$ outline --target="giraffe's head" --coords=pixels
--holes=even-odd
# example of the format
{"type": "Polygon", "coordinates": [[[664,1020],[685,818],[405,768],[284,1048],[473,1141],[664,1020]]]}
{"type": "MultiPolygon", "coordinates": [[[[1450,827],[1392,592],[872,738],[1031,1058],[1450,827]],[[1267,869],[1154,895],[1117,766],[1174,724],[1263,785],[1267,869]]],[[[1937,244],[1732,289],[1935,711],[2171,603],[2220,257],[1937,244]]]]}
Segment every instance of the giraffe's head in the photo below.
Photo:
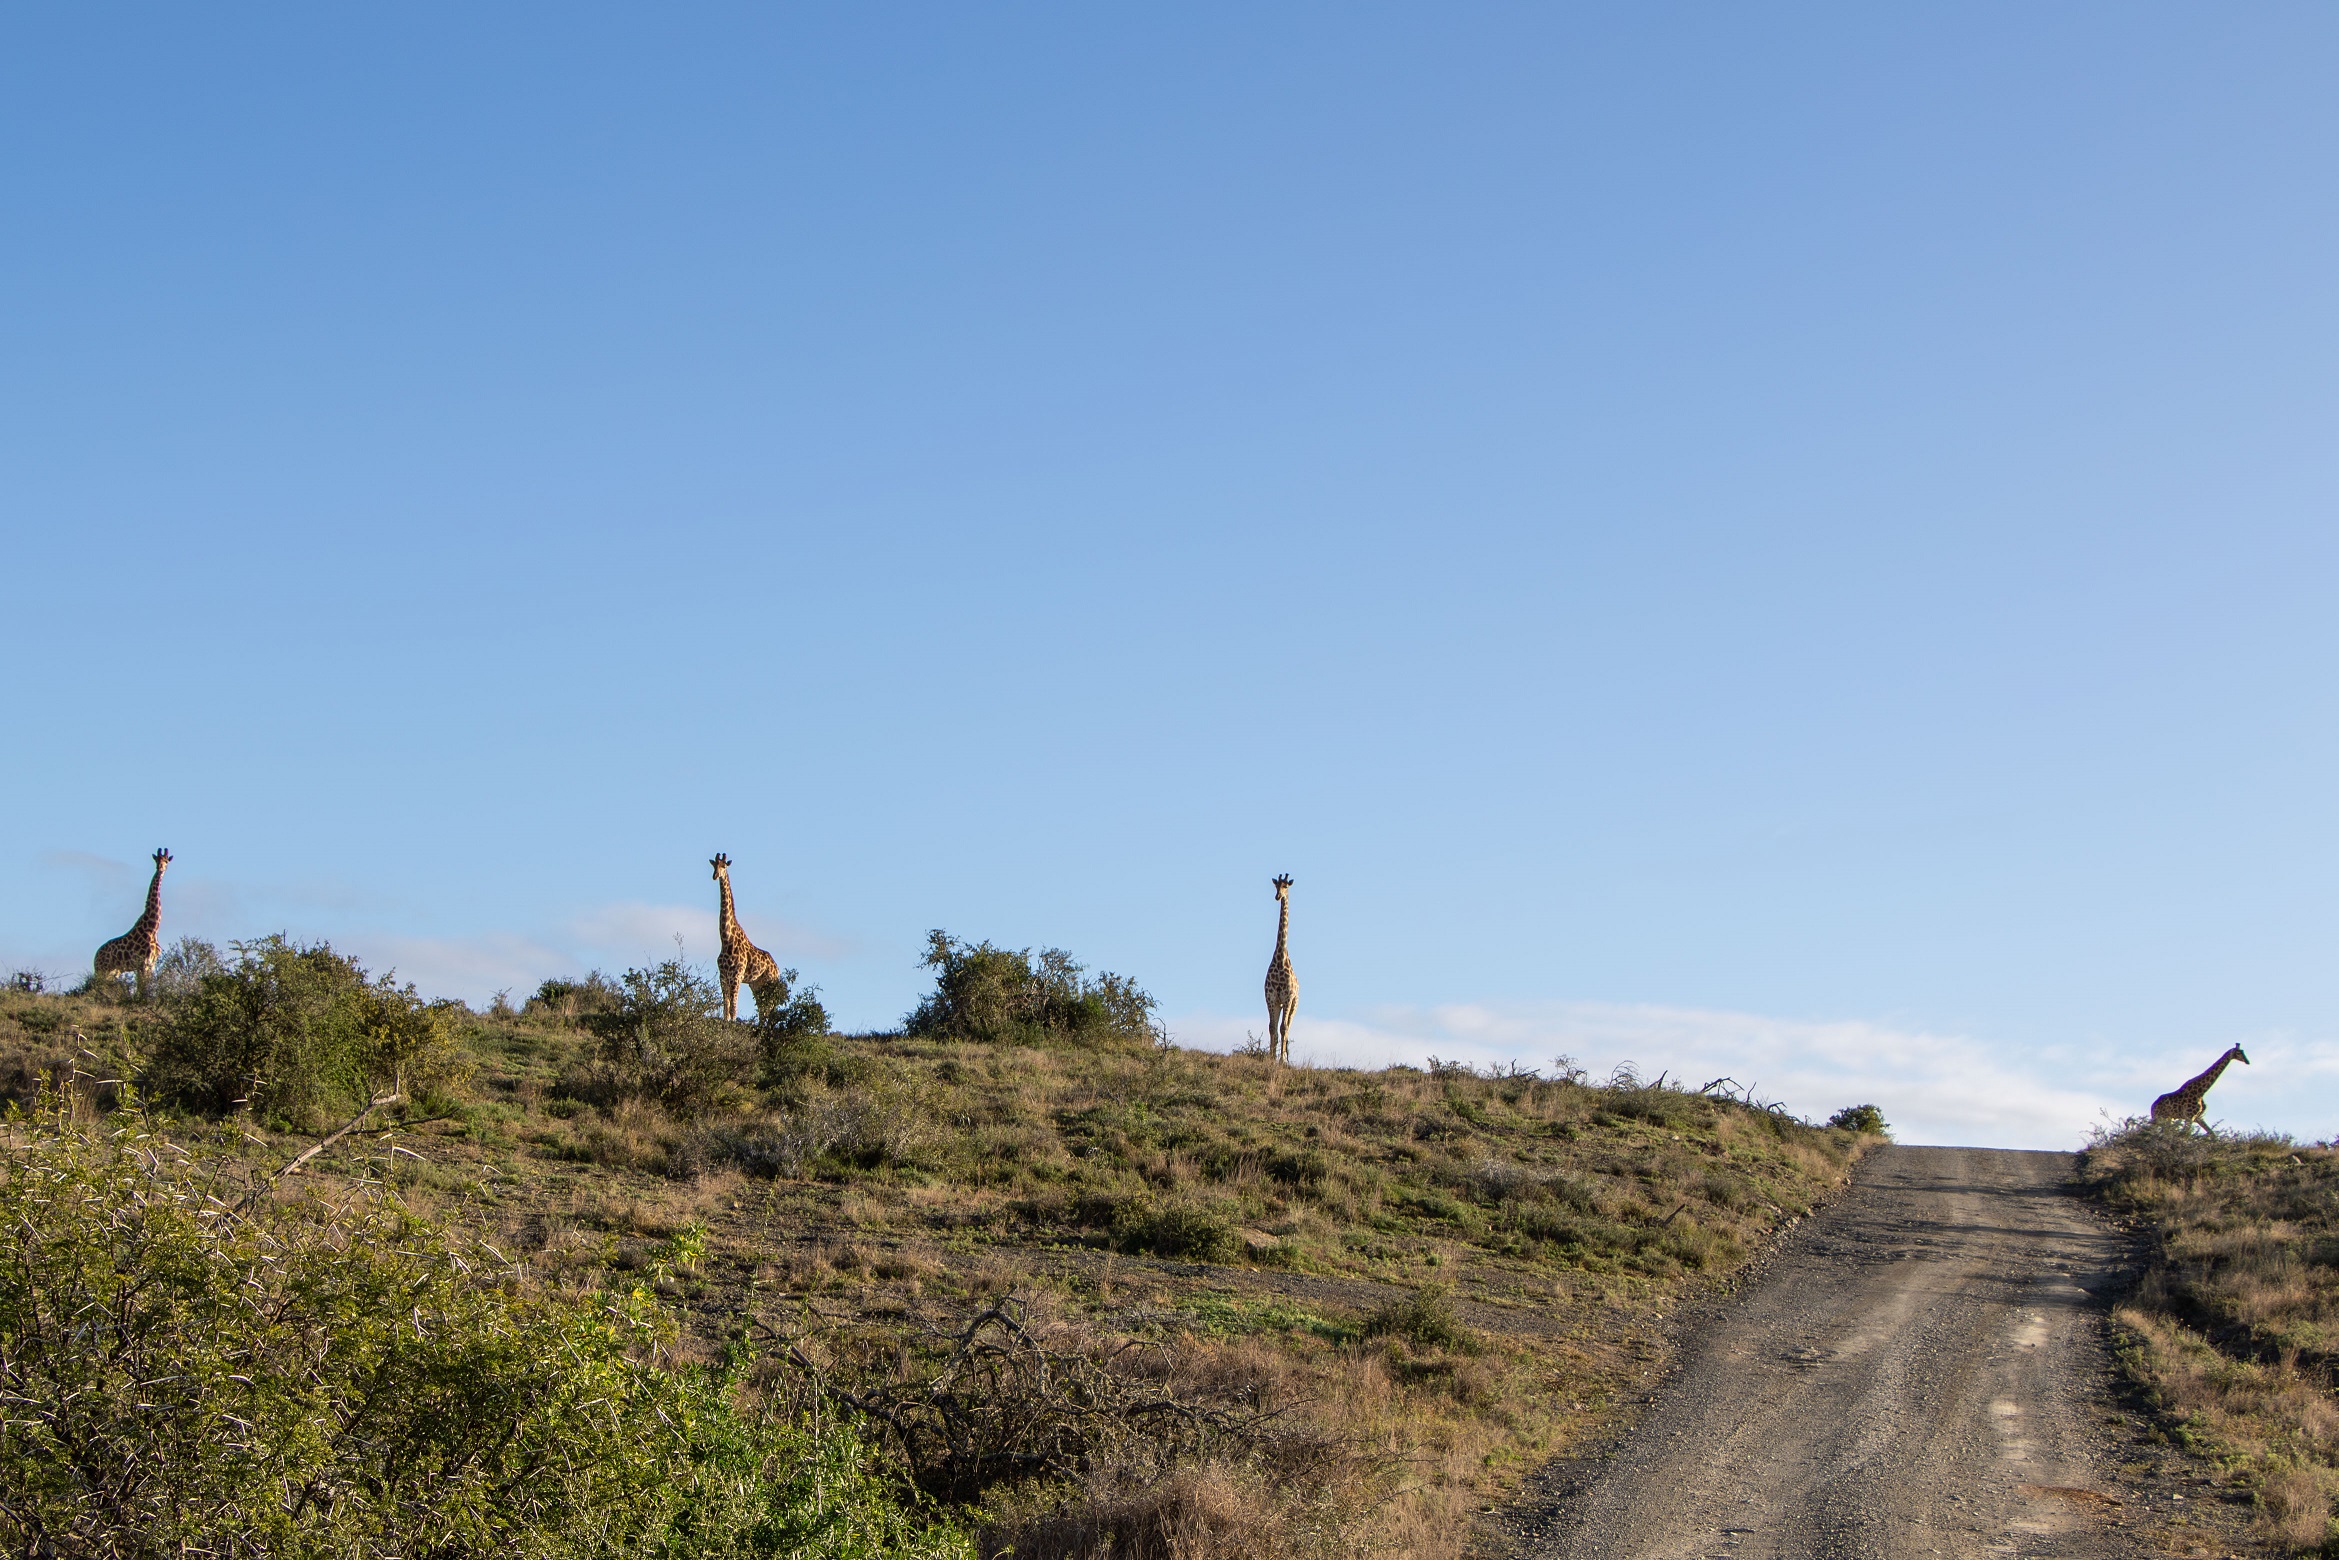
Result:
{"type": "Polygon", "coordinates": [[[2227,1054],[2231,1059],[2241,1061],[2244,1065],[2249,1065],[2249,1060],[2240,1045],[2236,1044],[2230,1048],[2227,1054]]]}
{"type": "Polygon", "coordinates": [[[726,879],[731,863],[726,853],[719,853],[711,859],[710,864],[713,870],[713,876],[717,881],[726,879]]]}
{"type": "Polygon", "coordinates": [[[1286,874],[1275,877],[1272,881],[1276,897],[1279,902],[1287,902],[1289,891],[1294,881],[1290,875],[1286,874]]]}
{"type": "Polygon", "coordinates": [[[167,849],[158,849],[153,854],[152,858],[157,874],[161,874],[173,858],[167,849]]]}

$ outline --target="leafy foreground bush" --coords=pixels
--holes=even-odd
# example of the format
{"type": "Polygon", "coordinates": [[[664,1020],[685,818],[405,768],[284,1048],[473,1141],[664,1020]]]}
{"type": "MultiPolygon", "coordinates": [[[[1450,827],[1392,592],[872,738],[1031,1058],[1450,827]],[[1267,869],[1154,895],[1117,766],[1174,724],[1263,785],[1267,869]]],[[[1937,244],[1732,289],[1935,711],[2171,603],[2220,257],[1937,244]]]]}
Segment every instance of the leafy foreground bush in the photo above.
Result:
{"type": "Polygon", "coordinates": [[[2272,1134],[2206,1136],[2178,1124],[2132,1121],[2099,1133],[2081,1158],[2080,1177],[2101,1200],[2147,1226],[2147,1270],[2133,1293],[2113,1310],[2123,1366],[2156,1403],[2171,1439],[2216,1458],[2220,1475],[2258,1506],[2266,1535],[2290,1553],[2339,1554],[2339,1404],[2332,1389],[2339,1370],[2339,1152],[2272,1134]]]}
{"type": "Polygon", "coordinates": [[[236,962],[222,968],[209,946],[180,944],[181,967],[162,988],[183,991],[147,1029],[146,1091],[199,1109],[219,1113],[246,1104],[263,1121],[304,1125],[322,1113],[353,1110],[385,1088],[421,1093],[451,1082],[459,1070],[455,1019],[461,1004],[427,1002],[388,976],[373,980],[358,961],[336,952],[327,943],[300,946],[280,935],[232,945],[236,962]]]}
{"type": "Polygon", "coordinates": [[[1153,1016],[1157,1002],[1130,979],[1105,972],[1084,980],[1085,968],[1062,949],[1045,949],[1035,961],[1029,952],[963,942],[939,929],[932,931],[924,966],[935,971],[936,987],[904,1021],[908,1033],[922,1038],[1030,1045],[1049,1044],[1159,1043],[1164,1037],[1153,1016]]]}
{"type": "Polygon", "coordinates": [[[812,1428],[743,1403],[736,1374],[666,1370],[650,1362],[664,1322],[645,1293],[580,1301],[525,1296],[516,1273],[485,1249],[466,1249],[394,1206],[247,1193],[126,1116],[89,1129],[47,1103],[18,1132],[0,1203],[0,1544],[18,1554],[66,1557],[228,1556],[497,1557],[968,1556],[962,1536],[907,1514],[868,1471],[862,1445],[841,1427],[812,1428]]]}

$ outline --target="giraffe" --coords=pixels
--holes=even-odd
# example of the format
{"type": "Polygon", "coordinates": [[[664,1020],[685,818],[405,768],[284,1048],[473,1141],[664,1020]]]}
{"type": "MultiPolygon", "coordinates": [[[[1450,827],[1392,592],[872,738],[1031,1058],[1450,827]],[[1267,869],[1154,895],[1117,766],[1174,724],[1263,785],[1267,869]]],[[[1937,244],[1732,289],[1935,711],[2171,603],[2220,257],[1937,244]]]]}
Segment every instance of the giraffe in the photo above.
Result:
{"type": "Polygon", "coordinates": [[[2161,1095],[2152,1104],[2149,1117],[2154,1121],[2192,1122],[2213,1135],[2204,1118],[2204,1096],[2230,1063],[2238,1059],[2247,1066],[2249,1059],[2238,1044],[2231,1047],[2207,1069],[2174,1091],[2161,1095]]]}
{"type": "Polygon", "coordinates": [[[726,1019],[736,1019],[739,987],[745,983],[755,996],[760,1018],[785,998],[786,987],[775,959],[752,942],[736,918],[727,855],[719,853],[711,859],[712,873],[720,888],[718,972],[723,994],[723,1014],[726,1019]]]}
{"type": "Polygon", "coordinates": [[[1268,1047],[1270,1056],[1279,1062],[1288,1063],[1290,1054],[1289,1026],[1296,1008],[1297,984],[1288,953],[1289,893],[1293,880],[1289,875],[1280,875],[1272,880],[1279,907],[1279,925],[1275,948],[1266,976],[1264,989],[1268,1012],[1268,1047]]]}
{"type": "Polygon", "coordinates": [[[134,972],[139,997],[143,998],[160,953],[159,931],[160,891],[164,871],[172,858],[166,848],[153,852],[154,869],[142,915],[129,931],[100,945],[93,960],[93,978],[134,972]]]}

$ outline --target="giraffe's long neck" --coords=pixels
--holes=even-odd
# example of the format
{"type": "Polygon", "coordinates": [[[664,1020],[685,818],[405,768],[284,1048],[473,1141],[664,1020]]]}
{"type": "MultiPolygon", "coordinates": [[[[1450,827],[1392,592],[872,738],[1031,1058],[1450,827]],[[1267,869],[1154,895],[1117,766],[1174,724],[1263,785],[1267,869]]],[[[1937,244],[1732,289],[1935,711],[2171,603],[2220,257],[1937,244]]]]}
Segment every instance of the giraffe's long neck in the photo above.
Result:
{"type": "Polygon", "coordinates": [[[740,929],[736,918],[732,890],[728,875],[718,877],[720,892],[719,932],[724,943],[731,942],[740,929]]]}
{"type": "Polygon", "coordinates": [[[2234,1057],[2229,1053],[2219,1058],[2209,1069],[2186,1084],[2184,1092],[2195,1096],[2206,1093],[2232,1061],[2234,1057]]]}
{"type": "Polygon", "coordinates": [[[1273,957],[1275,962],[1279,964],[1287,962],[1287,947],[1289,916],[1289,903],[1287,899],[1279,901],[1279,922],[1278,935],[1273,957]]]}
{"type": "Polygon", "coordinates": [[[159,925],[160,907],[160,889],[164,868],[158,864],[151,879],[144,911],[132,930],[134,936],[150,939],[154,936],[159,925]]]}

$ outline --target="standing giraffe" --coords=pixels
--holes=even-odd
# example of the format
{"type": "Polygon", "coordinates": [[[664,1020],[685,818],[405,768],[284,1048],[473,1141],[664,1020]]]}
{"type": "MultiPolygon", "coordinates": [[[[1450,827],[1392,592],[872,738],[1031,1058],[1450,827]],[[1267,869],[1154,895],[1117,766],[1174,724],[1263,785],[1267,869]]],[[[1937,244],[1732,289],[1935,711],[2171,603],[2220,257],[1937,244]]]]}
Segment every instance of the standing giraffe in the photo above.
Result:
{"type": "Polygon", "coordinates": [[[739,988],[744,982],[756,996],[759,1017],[764,1016],[786,991],[775,958],[752,942],[736,918],[727,854],[718,854],[710,860],[714,878],[720,885],[719,935],[720,949],[717,964],[723,995],[723,1017],[736,1020],[739,988]]]}
{"type": "Polygon", "coordinates": [[[1279,926],[1274,952],[1266,975],[1264,989],[1268,1013],[1268,1047],[1270,1056],[1279,1062],[1288,1063],[1290,1056],[1290,1023],[1296,1009],[1297,983],[1288,953],[1289,893],[1293,880],[1289,875],[1280,875],[1272,880],[1279,907],[1279,926]]]}
{"type": "Polygon", "coordinates": [[[158,932],[160,909],[160,888],[164,872],[172,857],[166,848],[153,853],[154,870],[142,915],[129,931],[99,946],[93,961],[93,978],[134,972],[139,997],[143,998],[160,953],[158,932]]]}
{"type": "Polygon", "coordinates": [[[2154,1121],[2192,1122],[2213,1135],[2205,1120],[2205,1095],[2229,1064],[2237,1060],[2247,1065],[2250,1061],[2238,1044],[2231,1047],[2207,1069],[2174,1091],[2161,1095],[2152,1104],[2149,1117],[2154,1121]]]}

